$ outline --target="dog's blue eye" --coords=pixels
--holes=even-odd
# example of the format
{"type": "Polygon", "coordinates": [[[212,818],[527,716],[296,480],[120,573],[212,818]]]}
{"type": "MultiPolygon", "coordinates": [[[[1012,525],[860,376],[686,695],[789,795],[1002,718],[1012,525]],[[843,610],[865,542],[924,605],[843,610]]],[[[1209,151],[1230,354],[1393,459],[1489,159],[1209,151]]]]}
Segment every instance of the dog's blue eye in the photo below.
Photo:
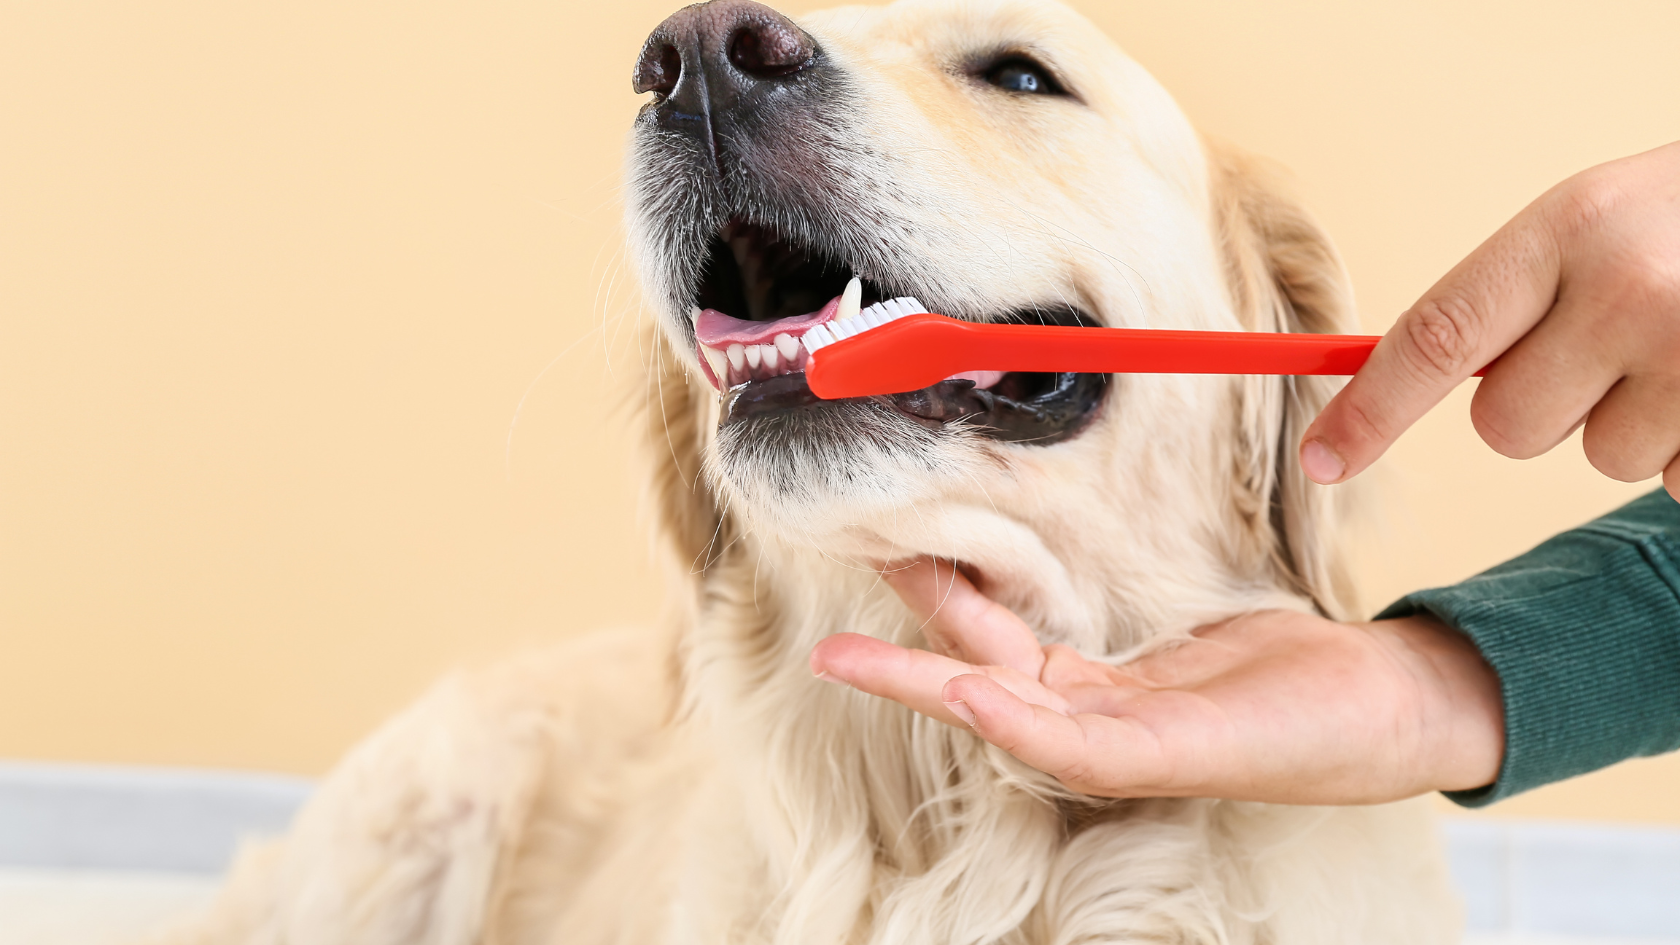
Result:
{"type": "Polygon", "coordinates": [[[1010,92],[1025,94],[1056,95],[1066,94],[1040,65],[1022,58],[1011,58],[990,67],[982,76],[988,83],[1010,92]]]}

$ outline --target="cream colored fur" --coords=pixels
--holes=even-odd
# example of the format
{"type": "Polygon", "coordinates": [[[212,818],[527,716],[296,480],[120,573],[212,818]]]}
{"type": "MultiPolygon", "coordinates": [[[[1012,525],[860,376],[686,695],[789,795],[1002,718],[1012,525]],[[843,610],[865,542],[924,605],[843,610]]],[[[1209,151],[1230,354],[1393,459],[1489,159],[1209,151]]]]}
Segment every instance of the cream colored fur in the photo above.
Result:
{"type": "MultiPolygon", "coordinates": [[[[663,630],[600,635],[448,682],[360,746],[330,775],[287,839],[244,856],[214,910],[170,941],[278,945],[713,943],[840,945],[1438,942],[1456,938],[1456,918],[1425,806],[1314,809],[1196,800],[1104,802],[1076,796],[965,732],[809,676],[808,652],[825,635],[848,630],[919,646],[918,625],[877,578],[873,562],[923,552],[962,560],[1048,640],[1114,657],[1256,607],[1349,608],[1334,502],[1295,468],[1293,443],[1332,389],[1324,381],[1168,376],[1118,378],[1099,418],[1079,438],[1043,448],[957,435],[911,453],[888,446],[792,458],[810,473],[796,490],[761,473],[771,442],[719,448],[717,399],[679,343],[682,312],[655,304],[647,392],[649,493],[670,558],[675,613],[663,630]]],[[[841,8],[800,21],[855,79],[865,112],[849,200],[902,225],[904,272],[957,315],[1065,298],[1114,326],[1323,331],[1352,327],[1352,303],[1343,270],[1322,232],[1252,164],[1198,139],[1164,90],[1078,16],[1049,3],[906,1],[887,8],[841,8]],[[1068,77],[1084,104],[1031,110],[952,77],[953,56],[992,43],[1026,43],[1068,77]]],[[[644,155],[633,168],[632,235],[651,300],[671,297],[645,207],[662,196],[644,155]]]]}

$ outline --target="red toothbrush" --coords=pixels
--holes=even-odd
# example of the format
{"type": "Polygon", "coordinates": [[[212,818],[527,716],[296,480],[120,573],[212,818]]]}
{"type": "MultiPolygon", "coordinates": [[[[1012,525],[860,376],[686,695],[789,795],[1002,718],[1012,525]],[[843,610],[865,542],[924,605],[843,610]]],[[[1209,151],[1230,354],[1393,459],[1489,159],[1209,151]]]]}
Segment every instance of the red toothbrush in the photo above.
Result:
{"type": "Polygon", "coordinates": [[[1365,362],[1381,336],[1104,328],[967,322],[928,312],[912,297],[873,304],[850,319],[832,321],[807,331],[800,340],[809,353],[805,375],[811,391],[824,400],[906,392],[928,387],[963,371],[1316,375],[1353,375],[1365,362]]]}

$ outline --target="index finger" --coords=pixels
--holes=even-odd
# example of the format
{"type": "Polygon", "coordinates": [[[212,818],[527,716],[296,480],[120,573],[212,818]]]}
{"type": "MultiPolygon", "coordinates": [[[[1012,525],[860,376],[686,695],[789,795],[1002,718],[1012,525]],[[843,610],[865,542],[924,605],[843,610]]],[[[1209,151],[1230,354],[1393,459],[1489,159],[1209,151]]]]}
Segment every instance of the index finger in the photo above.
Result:
{"type": "Polygon", "coordinates": [[[1556,297],[1562,255],[1551,232],[1542,198],[1519,214],[1462,261],[1401,316],[1376,347],[1369,360],[1306,430],[1300,449],[1301,467],[1312,480],[1325,484],[1339,482],[1358,474],[1378,459],[1399,436],[1460,383],[1481,369],[1527,333],[1550,309],[1556,297]]]}
{"type": "Polygon", "coordinates": [[[923,622],[923,633],[937,650],[969,663],[1007,667],[1037,679],[1046,659],[1034,632],[1011,611],[982,594],[951,562],[926,557],[886,566],[882,577],[923,622]]]}
{"type": "Polygon", "coordinates": [[[816,676],[843,683],[863,692],[897,701],[915,711],[951,725],[965,727],[968,723],[955,715],[940,693],[953,677],[976,674],[989,678],[1022,700],[1063,714],[1071,709],[1064,697],[1032,678],[1005,667],[972,665],[923,650],[901,648],[880,639],[853,633],[839,633],[823,639],[812,651],[809,665],[816,676]]]}

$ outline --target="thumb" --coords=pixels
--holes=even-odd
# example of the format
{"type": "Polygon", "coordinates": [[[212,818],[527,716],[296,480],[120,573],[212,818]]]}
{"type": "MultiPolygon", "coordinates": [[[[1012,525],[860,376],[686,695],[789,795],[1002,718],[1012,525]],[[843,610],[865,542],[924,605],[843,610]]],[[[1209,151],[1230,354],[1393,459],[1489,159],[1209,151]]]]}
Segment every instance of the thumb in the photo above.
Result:
{"type": "Polygon", "coordinates": [[[1556,297],[1562,259],[1541,201],[1535,202],[1469,255],[1403,314],[1375,348],[1369,360],[1317,418],[1303,436],[1300,452],[1302,470],[1316,482],[1327,484],[1349,479],[1376,461],[1400,435],[1463,380],[1475,374],[1527,333],[1550,309],[1556,297]]]}

